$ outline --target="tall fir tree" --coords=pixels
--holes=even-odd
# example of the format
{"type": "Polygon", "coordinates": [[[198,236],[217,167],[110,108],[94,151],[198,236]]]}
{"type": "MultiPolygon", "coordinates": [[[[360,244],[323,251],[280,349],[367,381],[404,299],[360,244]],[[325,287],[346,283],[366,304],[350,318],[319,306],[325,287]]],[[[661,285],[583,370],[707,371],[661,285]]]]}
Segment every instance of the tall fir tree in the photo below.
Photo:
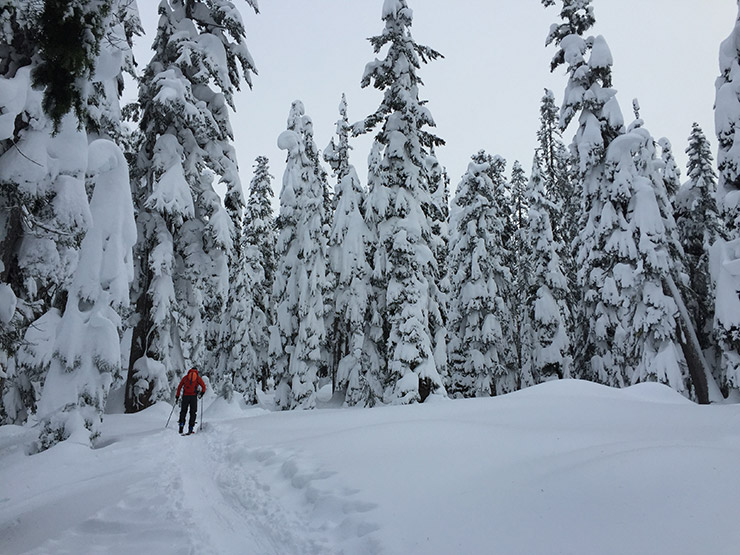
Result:
{"type": "Polygon", "coordinates": [[[274,311],[271,298],[276,266],[275,255],[276,234],[272,203],[274,195],[272,187],[273,177],[270,173],[268,159],[262,155],[256,158],[254,175],[250,185],[245,215],[244,232],[244,252],[251,270],[248,294],[251,298],[251,312],[253,319],[247,319],[255,360],[258,366],[256,375],[265,391],[268,387],[271,363],[268,355],[269,345],[269,331],[274,322],[274,311]]]}
{"type": "MultiPolygon", "coordinates": [[[[216,355],[228,293],[228,256],[232,245],[229,217],[212,185],[217,178],[229,189],[240,189],[228,110],[234,109],[233,98],[243,79],[250,85],[255,66],[246,48],[244,24],[230,0],[163,0],[159,6],[160,17],[152,58],[140,82],[139,103],[143,140],[134,177],[136,181],[135,200],[138,208],[139,242],[137,249],[139,261],[136,294],[138,319],[133,335],[126,391],[126,411],[135,411],[159,399],[170,398],[175,370],[186,364],[223,372],[216,355]]],[[[247,1],[256,10],[256,2],[247,1]]]]}
{"type": "Polygon", "coordinates": [[[447,327],[450,291],[447,276],[447,270],[449,250],[449,187],[450,181],[446,169],[440,164],[433,147],[425,161],[425,168],[429,185],[431,203],[422,207],[430,222],[431,234],[430,245],[434,254],[436,265],[435,279],[432,283],[433,288],[430,297],[430,331],[434,340],[433,349],[437,369],[445,380],[447,373],[447,344],[448,334],[447,327]]]}
{"type": "MultiPolygon", "coordinates": [[[[62,189],[53,173],[48,169],[47,140],[52,149],[61,137],[52,138],[53,126],[42,107],[43,91],[32,88],[31,73],[38,64],[41,5],[4,0],[0,4],[0,94],[0,206],[2,225],[0,229],[0,322],[0,361],[4,370],[0,380],[0,423],[22,424],[36,408],[36,390],[48,366],[27,369],[18,367],[15,358],[27,328],[50,307],[57,291],[69,280],[75,249],[81,237],[79,224],[70,229],[62,225],[63,219],[73,223],[76,218],[67,218],[53,201],[62,189]],[[31,256],[32,252],[45,253],[43,257],[31,256]]],[[[64,173],[70,173],[71,164],[67,164],[64,173]]]]}
{"type": "Polygon", "coordinates": [[[260,253],[256,246],[248,244],[244,227],[245,200],[237,176],[230,178],[224,201],[225,207],[231,221],[231,248],[229,252],[229,291],[225,314],[221,324],[219,344],[215,350],[220,353],[218,378],[213,385],[225,399],[230,400],[235,391],[241,395],[248,404],[257,403],[257,382],[262,370],[261,356],[267,349],[267,316],[257,303],[263,293],[264,270],[259,259],[260,253]]]}
{"type": "Polygon", "coordinates": [[[530,276],[528,283],[522,285],[526,288],[526,326],[524,333],[526,340],[522,342],[531,349],[526,361],[530,366],[528,373],[536,383],[558,378],[570,378],[572,368],[571,312],[568,304],[569,296],[569,285],[559,253],[564,246],[555,240],[550,221],[551,206],[539,157],[535,156],[527,191],[529,209],[527,235],[530,276]]]}
{"type": "MultiPolygon", "coordinates": [[[[105,53],[100,44],[103,38],[110,39],[113,16],[110,1],[24,3],[0,1],[0,99],[0,206],[2,257],[0,261],[0,363],[6,368],[0,381],[0,423],[22,423],[37,408],[38,392],[43,391],[48,371],[71,346],[56,342],[61,312],[67,306],[79,273],[78,264],[83,237],[95,232],[88,197],[94,193],[94,185],[85,182],[85,173],[99,173],[95,159],[88,154],[88,143],[92,138],[85,132],[92,84],[101,79],[102,67],[117,74],[122,64],[100,59],[105,53]]],[[[118,348],[117,330],[96,347],[101,350],[118,348]]],[[[83,397],[69,391],[58,396],[69,402],[70,407],[85,403],[83,397]]],[[[93,412],[102,410],[107,388],[94,404],[93,412]]],[[[124,304],[117,304],[116,309],[107,310],[115,321],[124,304]]],[[[73,364],[69,378],[78,381],[84,370],[77,373],[73,364]]],[[[100,372],[116,371],[118,362],[103,369],[101,361],[100,372]]],[[[107,365],[112,359],[100,357],[107,365]]],[[[135,18],[131,9],[129,23],[135,18]]]]}
{"type": "Polygon", "coordinates": [[[554,92],[545,88],[545,93],[541,101],[540,110],[540,126],[537,132],[537,150],[538,156],[541,161],[541,176],[544,181],[547,198],[554,201],[547,209],[549,213],[554,238],[565,246],[566,250],[564,254],[568,257],[570,250],[570,246],[577,235],[580,206],[579,196],[569,171],[569,156],[562,138],[562,132],[559,126],[559,109],[556,104],[554,92]]]}
{"type": "Polygon", "coordinates": [[[449,361],[448,393],[454,397],[482,397],[513,391],[516,384],[516,375],[512,367],[514,356],[512,345],[511,315],[507,297],[511,274],[506,262],[506,253],[502,248],[506,207],[499,204],[494,178],[502,178],[504,162],[500,157],[493,157],[481,151],[473,158],[455,193],[450,212],[450,241],[449,272],[450,290],[457,293],[450,298],[449,324],[450,340],[448,345],[449,361]]]}
{"type": "MultiPolygon", "coordinates": [[[[540,105],[540,127],[537,133],[538,145],[536,154],[541,163],[540,175],[543,180],[547,197],[551,202],[546,203],[554,240],[561,244],[560,257],[568,283],[568,305],[572,307],[571,312],[581,303],[580,292],[577,279],[578,270],[576,262],[577,242],[582,214],[581,205],[581,186],[577,173],[574,169],[573,158],[564,144],[559,123],[559,112],[553,91],[546,89],[540,105]]],[[[570,328],[568,332],[572,337],[575,320],[571,317],[568,322],[570,328]]]]}
{"type": "MultiPolygon", "coordinates": [[[[687,304],[695,324],[698,338],[704,352],[715,347],[713,334],[714,314],[714,284],[710,269],[710,259],[711,247],[720,239],[725,239],[724,226],[718,210],[716,201],[717,181],[710,144],[699,125],[694,122],[686,151],[688,158],[688,179],[678,191],[674,206],[674,215],[681,245],[686,257],[686,270],[689,276],[689,290],[692,294],[687,297],[687,304]]],[[[715,351],[712,366],[715,379],[721,384],[722,380],[715,351]]]]}
{"type": "Polygon", "coordinates": [[[671,142],[666,137],[659,139],[658,143],[661,149],[662,169],[662,174],[668,200],[673,204],[681,185],[681,173],[674,156],[671,142]]]}
{"type": "Polygon", "coordinates": [[[336,206],[328,248],[330,266],[336,279],[333,298],[334,319],[333,323],[334,365],[333,377],[334,389],[344,392],[345,405],[372,405],[374,398],[373,389],[368,380],[368,358],[364,352],[366,323],[370,290],[370,268],[367,258],[369,232],[365,219],[365,193],[355,169],[349,162],[349,143],[350,127],[348,119],[346,98],[343,94],[339,109],[341,118],[336,123],[337,140],[332,139],[323,156],[333,169],[337,183],[334,196],[336,206]]]}
{"type": "Polygon", "coordinates": [[[383,285],[386,276],[375,267],[376,254],[384,252],[384,246],[379,244],[379,224],[384,217],[385,209],[378,211],[372,209],[372,202],[378,202],[380,207],[386,206],[391,193],[387,173],[388,166],[383,157],[383,144],[374,140],[368,159],[368,189],[365,200],[365,220],[368,234],[367,249],[367,260],[370,267],[370,288],[368,298],[368,318],[365,329],[365,338],[364,353],[367,358],[368,405],[372,406],[383,399],[387,370],[387,343],[385,339],[387,333],[385,316],[386,312],[386,298],[383,285]]]}
{"type": "MultiPolygon", "coordinates": [[[[564,130],[580,111],[579,126],[571,148],[577,157],[577,176],[582,185],[583,228],[579,236],[578,277],[584,299],[578,319],[577,356],[578,376],[616,386],[625,386],[629,347],[626,342],[628,325],[619,309],[628,301],[621,298],[614,278],[608,279],[609,291],[605,291],[607,272],[613,270],[615,263],[605,250],[611,228],[618,231],[621,222],[616,217],[601,218],[601,212],[616,213],[603,183],[607,183],[604,164],[607,148],[614,139],[624,132],[623,117],[615,98],[616,92],[611,87],[611,56],[603,38],[583,37],[585,33],[595,22],[591,1],[563,0],[560,14],[563,22],[552,26],[546,43],[557,43],[558,50],[552,62],[551,70],[566,63],[569,79],[561,109],[560,126],[564,130]]],[[[542,0],[545,6],[555,5],[555,0],[542,0]]]]}
{"type": "Polygon", "coordinates": [[[667,185],[664,160],[658,159],[655,140],[639,117],[639,105],[635,99],[634,103],[636,120],[631,124],[628,133],[614,142],[607,155],[607,162],[620,157],[626,162],[627,157],[631,157],[638,180],[627,179],[634,189],[629,223],[634,226],[638,256],[636,282],[640,288],[630,331],[632,335],[631,342],[637,356],[632,382],[655,381],[666,384],[688,397],[706,401],[706,371],[701,351],[696,344],[694,323],[687,317],[682,289],[686,274],[683,250],[680,245],[667,185]],[[692,361],[693,355],[700,355],[700,360],[692,361]]]}
{"type": "Polygon", "coordinates": [[[721,45],[719,59],[721,72],[716,82],[715,123],[719,146],[717,159],[719,174],[717,199],[720,212],[724,220],[728,235],[727,241],[718,241],[717,250],[719,263],[718,268],[715,309],[715,335],[721,353],[720,363],[721,381],[727,388],[740,389],[740,293],[740,274],[737,270],[740,258],[740,136],[738,132],[740,128],[740,14],[730,35],[721,45]]]}
{"type": "Polygon", "coordinates": [[[435,284],[438,274],[429,212],[425,208],[434,205],[425,163],[433,147],[444,142],[424,128],[435,126],[431,113],[419,96],[420,79],[418,75],[420,64],[441,57],[438,52],[416,43],[411,36],[412,12],[405,0],[385,0],[381,16],[386,25],[383,33],[369,39],[376,53],[389,46],[384,60],[377,59],[366,66],[361,86],[373,86],[384,93],[379,109],[357,125],[357,132],[369,132],[380,126],[380,131],[376,134],[374,152],[381,156],[380,164],[371,164],[370,171],[382,171],[382,187],[371,187],[368,203],[368,218],[373,224],[377,244],[374,252],[373,265],[376,305],[384,307],[383,335],[374,339],[383,342],[385,383],[384,402],[404,404],[422,402],[431,394],[444,394],[443,369],[438,367],[435,351],[439,350],[439,337],[435,332],[437,315],[442,313],[443,301],[435,284]]]}
{"type": "Polygon", "coordinates": [[[68,292],[63,312],[53,309],[43,317],[43,325],[37,329],[52,332],[38,342],[28,341],[24,354],[26,361],[46,361],[49,366],[38,408],[40,427],[36,449],[43,450],[71,437],[84,444],[95,440],[100,434],[99,428],[106,405],[108,392],[115,375],[120,373],[122,320],[119,313],[129,305],[129,286],[134,277],[132,251],[136,239],[136,227],[131,197],[127,163],[120,148],[109,140],[96,140],[89,146],[87,173],[92,194],[90,202],[91,221],[81,245],[78,264],[68,292]]]}
{"type": "Polygon", "coordinates": [[[175,370],[185,364],[221,370],[215,357],[228,293],[228,258],[232,243],[229,217],[213,187],[214,180],[219,179],[228,189],[240,189],[228,110],[234,109],[233,96],[243,80],[250,84],[254,65],[244,43],[245,33],[241,17],[230,1],[173,0],[159,4],[160,19],[154,44],[154,55],[140,82],[139,92],[140,126],[144,137],[134,174],[136,183],[135,196],[138,210],[139,242],[137,248],[139,264],[136,290],[138,321],[134,329],[126,390],[126,409],[133,412],[156,400],[170,397],[175,370]]]}
{"type": "Polygon", "coordinates": [[[528,361],[531,351],[529,336],[524,330],[528,325],[528,317],[526,305],[526,294],[531,272],[529,249],[529,245],[527,241],[528,213],[527,178],[524,170],[518,160],[512,164],[511,177],[509,183],[511,204],[510,217],[513,233],[510,251],[511,256],[509,266],[512,272],[513,279],[509,302],[512,308],[512,315],[514,322],[514,340],[517,362],[516,366],[520,369],[517,387],[518,389],[534,385],[533,376],[529,370],[531,366],[528,361]]]}
{"type": "Polygon", "coordinates": [[[329,283],[327,275],[327,241],[325,233],[324,198],[325,187],[316,165],[318,160],[309,154],[317,151],[313,138],[312,124],[300,101],[295,101],[292,106],[288,121],[288,129],[278,138],[278,146],[287,152],[287,161],[280,198],[280,212],[277,222],[277,267],[273,289],[273,301],[276,307],[276,320],[271,330],[270,354],[273,358],[276,384],[275,403],[279,409],[310,409],[316,407],[316,397],[321,369],[327,367],[326,322],[329,283]]]}
{"type": "MultiPolygon", "coordinates": [[[[682,369],[685,362],[677,340],[675,315],[678,311],[677,300],[664,292],[664,286],[672,280],[671,238],[666,231],[666,204],[660,191],[664,184],[654,162],[654,141],[638,121],[627,132],[611,78],[612,57],[604,37],[584,37],[595,21],[590,0],[564,0],[561,9],[562,23],[551,28],[548,43],[557,43],[559,48],[553,60],[552,70],[566,63],[569,80],[564,96],[560,125],[564,129],[577,114],[579,125],[571,150],[578,155],[578,179],[582,183],[584,215],[577,260],[584,301],[580,317],[578,366],[581,375],[608,385],[620,387],[639,381],[662,381],[687,394],[687,388],[682,369]],[[647,156],[640,149],[648,149],[647,156]]],[[[555,0],[542,0],[545,6],[553,5],[555,0]]]]}

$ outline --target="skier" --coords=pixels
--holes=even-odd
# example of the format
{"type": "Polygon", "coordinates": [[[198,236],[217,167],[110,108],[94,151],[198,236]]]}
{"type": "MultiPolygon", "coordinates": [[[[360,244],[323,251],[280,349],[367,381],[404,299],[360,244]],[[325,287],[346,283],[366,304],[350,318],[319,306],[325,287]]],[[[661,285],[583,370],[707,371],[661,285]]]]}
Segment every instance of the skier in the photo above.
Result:
{"type": "Polygon", "coordinates": [[[178,386],[176,394],[176,401],[179,401],[180,393],[184,388],[179,420],[179,431],[182,435],[186,416],[189,408],[190,413],[188,434],[192,434],[196,419],[197,405],[197,400],[202,397],[206,389],[205,384],[199,375],[197,368],[191,368],[185,376],[181,380],[178,386]],[[198,387],[202,389],[198,393],[198,387]]]}

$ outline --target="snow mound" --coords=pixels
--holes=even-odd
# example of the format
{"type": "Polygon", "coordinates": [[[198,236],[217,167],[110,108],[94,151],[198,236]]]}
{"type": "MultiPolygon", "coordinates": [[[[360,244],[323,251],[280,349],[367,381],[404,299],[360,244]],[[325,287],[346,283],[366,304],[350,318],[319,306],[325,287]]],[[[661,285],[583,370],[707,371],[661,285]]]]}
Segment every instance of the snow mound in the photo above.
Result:
{"type": "Polygon", "coordinates": [[[220,397],[213,400],[210,404],[206,402],[202,417],[206,421],[211,419],[222,420],[258,416],[269,413],[264,408],[247,405],[245,401],[239,397],[235,397],[228,401],[220,397]]]}
{"type": "Polygon", "coordinates": [[[676,391],[665,385],[651,382],[637,384],[619,391],[622,396],[629,397],[638,400],[654,403],[683,404],[694,405],[691,401],[676,391]]]}
{"type": "Polygon", "coordinates": [[[573,397],[583,401],[589,398],[609,398],[617,400],[638,400],[650,403],[665,403],[694,405],[694,403],[666,385],[652,382],[641,383],[622,389],[618,389],[587,381],[574,379],[565,379],[563,380],[553,380],[509,394],[505,397],[532,397],[536,398],[573,397]]]}
{"type": "Polygon", "coordinates": [[[619,398],[620,394],[620,390],[603,385],[588,381],[575,379],[564,379],[562,380],[552,380],[508,394],[506,397],[563,397],[563,396],[584,398],[595,397],[607,397],[619,398]]]}

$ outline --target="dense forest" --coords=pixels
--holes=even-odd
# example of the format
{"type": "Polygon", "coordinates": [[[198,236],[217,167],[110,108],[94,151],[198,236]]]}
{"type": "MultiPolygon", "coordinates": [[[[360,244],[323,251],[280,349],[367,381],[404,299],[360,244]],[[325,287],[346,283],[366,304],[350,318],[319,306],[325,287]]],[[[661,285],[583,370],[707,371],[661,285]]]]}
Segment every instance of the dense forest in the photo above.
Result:
{"type": "MultiPolygon", "coordinates": [[[[289,106],[287,127],[276,139],[286,157],[278,188],[267,157],[257,157],[252,182],[241,184],[230,118],[236,91],[256,79],[241,13],[231,0],[162,0],[151,58],[142,69],[134,64],[132,47],[142,34],[136,0],[0,0],[0,424],[39,423],[38,451],[80,432],[94,442],[111,391],[123,391],[127,413],[171,398],[181,372],[196,366],[220,396],[256,403],[258,388],[273,390],[279,409],[314,409],[318,390],[327,384],[347,406],[420,403],[432,396],[458,398],[502,395],[552,379],[577,378],[619,388],[641,382],[660,382],[701,404],[732,397],[740,387],[740,134],[740,26],[721,45],[715,109],[719,150],[714,154],[701,127],[688,128],[688,167],[683,181],[669,140],[652,136],[635,100],[626,119],[612,84],[612,56],[605,38],[588,34],[596,21],[590,0],[541,0],[560,13],[546,41],[553,52],[552,69],[563,68],[568,76],[560,102],[549,89],[542,98],[536,148],[530,166],[484,151],[474,152],[465,174],[454,183],[435,154],[445,140],[435,134],[434,118],[421,92],[423,66],[442,55],[411,37],[413,13],[405,0],[383,0],[380,33],[369,39],[373,55],[359,84],[382,92],[379,108],[359,122],[350,122],[344,96],[338,111],[335,137],[323,151],[315,143],[312,120],[299,100],[289,106]],[[349,161],[354,137],[373,136],[365,184],[349,161]],[[138,100],[121,106],[125,73],[138,85],[138,100]],[[273,190],[279,190],[279,212],[273,214],[273,190]]],[[[256,0],[245,0],[243,12],[259,13],[256,0]]]]}

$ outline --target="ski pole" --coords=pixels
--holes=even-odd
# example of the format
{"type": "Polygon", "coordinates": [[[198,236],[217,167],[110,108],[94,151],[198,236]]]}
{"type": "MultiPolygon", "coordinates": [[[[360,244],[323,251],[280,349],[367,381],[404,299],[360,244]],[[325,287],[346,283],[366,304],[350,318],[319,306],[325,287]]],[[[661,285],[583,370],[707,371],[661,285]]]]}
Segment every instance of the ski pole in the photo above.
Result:
{"type": "Polygon", "coordinates": [[[201,404],[201,413],[200,411],[201,417],[201,423],[199,427],[199,431],[200,430],[203,428],[204,424],[204,405],[203,398],[202,394],[200,398],[201,404]]]}
{"type": "Polygon", "coordinates": [[[175,407],[177,403],[173,404],[172,410],[167,420],[167,422],[165,428],[167,428],[170,421],[171,417],[174,412],[175,407]]]}

